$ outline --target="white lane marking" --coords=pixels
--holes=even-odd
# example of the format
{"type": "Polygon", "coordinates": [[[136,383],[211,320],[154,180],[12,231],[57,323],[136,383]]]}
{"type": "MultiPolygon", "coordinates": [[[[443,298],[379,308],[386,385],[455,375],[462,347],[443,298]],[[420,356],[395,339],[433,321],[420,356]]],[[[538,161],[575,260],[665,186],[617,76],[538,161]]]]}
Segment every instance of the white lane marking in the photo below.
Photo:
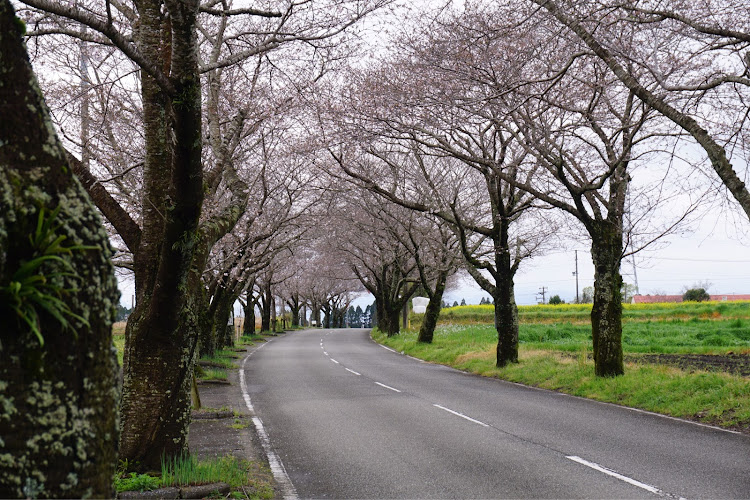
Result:
{"type": "Polygon", "coordinates": [[[358,376],[361,376],[361,374],[355,371],[348,368],[344,368],[348,371],[358,376]]]}
{"type": "Polygon", "coordinates": [[[389,351],[396,353],[398,351],[395,351],[395,350],[385,346],[381,344],[379,344],[380,346],[381,347],[389,351]]]}
{"type": "Polygon", "coordinates": [[[340,364],[338,361],[332,358],[330,358],[331,361],[337,364],[340,364]]]}
{"type": "MultiPolygon", "coordinates": [[[[269,466],[276,481],[280,486],[283,499],[296,500],[298,496],[295,488],[289,477],[281,460],[276,454],[271,445],[269,437],[260,418],[254,415],[252,421],[256,430],[269,463],[269,466]]],[[[268,344],[264,343],[244,358],[239,369],[239,375],[240,385],[244,401],[251,413],[255,413],[246,385],[244,370],[246,361],[251,357],[254,352],[268,344]]]]}
{"type": "Polygon", "coordinates": [[[329,356],[328,352],[324,350],[324,352],[323,350],[324,355],[329,356]]]}
{"type": "Polygon", "coordinates": [[[625,482],[655,494],[660,495],[664,495],[664,493],[659,489],[653,486],[641,482],[618,473],[612,470],[595,463],[583,459],[577,456],[566,456],[566,458],[618,479],[625,482]]]}
{"type": "Polygon", "coordinates": [[[376,382],[374,383],[385,388],[393,391],[399,393],[403,392],[402,391],[381,383],[380,382],[376,382]]]}
{"type": "Polygon", "coordinates": [[[480,421],[467,416],[461,413],[442,406],[437,404],[433,404],[433,406],[441,409],[455,415],[477,424],[481,425],[485,427],[490,427],[489,425],[480,421]]]}

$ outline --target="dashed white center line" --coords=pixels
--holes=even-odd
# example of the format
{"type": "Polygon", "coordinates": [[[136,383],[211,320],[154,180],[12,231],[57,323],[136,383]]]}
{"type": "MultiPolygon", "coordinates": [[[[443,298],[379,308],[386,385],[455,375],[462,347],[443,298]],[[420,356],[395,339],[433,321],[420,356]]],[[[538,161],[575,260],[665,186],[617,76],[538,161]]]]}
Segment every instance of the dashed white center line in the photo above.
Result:
{"type": "Polygon", "coordinates": [[[362,376],[360,375],[362,374],[348,368],[345,368],[347,372],[348,370],[349,372],[354,374],[358,376],[362,376]]]}
{"type": "Polygon", "coordinates": [[[379,382],[375,382],[375,384],[398,393],[399,393],[403,392],[397,389],[381,383],[379,382]]]}
{"type": "Polygon", "coordinates": [[[655,494],[664,496],[664,494],[661,490],[653,486],[641,482],[618,473],[612,470],[595,463],[583,459],[577,456],[566,456],[566,458],[618,479],[635,486],[655,494]]]}
{"type": "Polygon", "coordinates": [[[437,404],[433,404],[433,406],[443,410],[460,417],[477,424],[481,425],[485,427],[489,427],[489,425],[480,421],[467,416],[461,413],[442,406],[437,404]]]}
{"type": "Polygon", "coordinates": [[[331,361],[336,364],[341,364],[338,361],[332,358],[330,358],[331,361]]]}

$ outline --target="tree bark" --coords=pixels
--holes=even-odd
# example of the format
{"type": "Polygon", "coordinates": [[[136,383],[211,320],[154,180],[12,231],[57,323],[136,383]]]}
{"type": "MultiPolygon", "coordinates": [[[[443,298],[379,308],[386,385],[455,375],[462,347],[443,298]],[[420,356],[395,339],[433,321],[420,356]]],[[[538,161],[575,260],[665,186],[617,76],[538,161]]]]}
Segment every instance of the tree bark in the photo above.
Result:
{"type": "Polygon", "coordinates": [[[498,367],[502,367],[512,363],[518,363],[518,340],[519,324],[517,308],[514,297],[513,288],[513,281],[511,277],[510,284],[499,282],[497,288],[497,295],[493,297],[495,314],[495,328],[498,334],[498,341],[496,351],[497,356],[496,363],[498,367]]]}
{"type": "Polygon", "coordinates": [[[270,284],[265,286],[264,286],[262,299],[261,304],[261,332],[267,332],[271,330],[271,316],[272,298],[270,284]]]}
{"type": "Polygon", "coordinates": [[[3,319],[0,342],[3,360],[0,373],[0,498],[68,497],[114,497],[112,478],[116,467],[118,440],[117,411],[118,396],[117,362],[112,349],[111,327],[119,298],[108,239],[95,208],[69,166],[51,120],[22,41],[24,26],[7,0],[0,0],[0,101],[3,107],[0,129],[0,315],[3,319]],[[42,220],[51,221],[51,214],[58,210],[49,231],[41,230],[48,238],[65,237],[61,244],[71,250],[55,254],[62,260],[48,260],[31,273],[47,282],[25,285],[63,301],[68,312],[63,314],[67,326],[35,304],[24,300],[10,289],[10,282],[20,283],[19,267],[45,254],[44,245],[31,242],[43,209],[42,220]],[[36,311],[41,340],[11,306],[20,304],[23,311],[36,311]]]}
{"type": "Polygon", "coordinates": [[[148,469],[158,469],[163,456],[169,457],[185,453],[190,419],[190,382],[198,341],[196,302],[190,293],[190,271],[198,241],[198,226],[203,200],[203,187],[201,121],[201,98],[196,42],[196,19],[199,4],[194,1],[167,1],[168,20],[163,15],[160,1],[146,0],[138,4],[140,21],[138,45],[144,55],[169,67],[174,91],[169,94],[146,71],[142,73],[146,152],[144,175],[143,229],[139,249],[135,256],[137,305],[127,324],[121,420],[122,424],[121,457],[148,469]]]}
{"type": "Polygon", "coordinates": [[[446,272],[440,272],[438,276],[434,290],[431,294],[420,329],[418,336],[418,342],[431,343],[433,340],[434,333],[442,306],[442,300],[448,275],[446,272]]]}
{"type": "Polygon", "coordinates": [[[622,342],[622,313],[621,294],[622,278],[620,274],[620,264],[622,253],[622,231],[617,225],[604,221],[599,223],[596,231],[592,231],[592,257],[595,269],[594,298],[591,315],[594,363],[596,376],[611,377],[624,374],[622,342]]]}
{"type": "Polygon", "coordinates": [[[244,307],[244,313],[245,317],[243,325],[243,335],[249,336],[255,334],[255,304],[251,295],[249,293],[246,304],[244,307]]]}

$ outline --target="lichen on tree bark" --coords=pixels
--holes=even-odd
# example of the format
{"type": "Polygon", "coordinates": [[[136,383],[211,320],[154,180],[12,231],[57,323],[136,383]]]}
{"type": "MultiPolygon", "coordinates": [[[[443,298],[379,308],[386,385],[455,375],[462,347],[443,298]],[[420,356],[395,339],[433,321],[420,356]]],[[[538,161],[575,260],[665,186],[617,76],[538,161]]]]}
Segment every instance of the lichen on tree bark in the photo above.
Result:
{"type": "Polygon", "coordinates": [[[6,289],[16,270],[33,256],[34,248],[29,239],[34,232],[41,211],[48,213],[58,210],[53,231],[56,236],[65,236],[66,247],[81,247],[58,255],[66,264],[50,260],[39,268],[40,276],[51,276],[57,266],[63,265],[69,274],[53,277],[60,297],[74,316],[69,317],[72,328],[65,328],[59,319],[39,308],[37,312],[43,344],[27,325],[0,300],[0,316],[5,317],[0,344],[3,361],[0,368],[0,497],[113,497],[112,479],[116,464],[118,439],[117,416],[117,363],[112,344],[111,328],[119,295],[110,258],[109,242],[98,215],[80,183],[73,176],[54,130],[22,41],[23,27],[7,0],[0,0],[0,100],[3,104],[3,118],[0,122],[0,286],[6,289]]]}

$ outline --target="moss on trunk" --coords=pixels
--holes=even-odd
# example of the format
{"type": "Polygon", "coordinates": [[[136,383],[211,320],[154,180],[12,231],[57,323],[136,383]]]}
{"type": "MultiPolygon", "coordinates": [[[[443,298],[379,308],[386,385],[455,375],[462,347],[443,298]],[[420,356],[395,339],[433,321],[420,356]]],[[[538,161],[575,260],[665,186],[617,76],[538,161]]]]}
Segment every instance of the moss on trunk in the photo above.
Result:
{"type": "MultiPolygon", "coordinates": [[[[45,106],[22,42],[23,24],[16,17],[8,0],[0,0],[0,100],[3,104],[3,117],[0,121],[0,288],[0,317],[5,318],[0,339],[0,409],[0,498],[69,497],[113,497],[112,477],[116,466],[118,437],[117,420],[117,363],[112,344],[111,328],[119,295],[114,275],[108,238],[94,207],[79,182],[72,175],[45,106]],[[46,214],[59,210],[48,233],[52,237],[64,237],[62,245],[71,249],[57,254],[60,260],[48,260],[35,271],[40,280],[44,278],[45,293],[62,301],[70,314],[63,322],[40,306],[46,299],[25,305],[35,311],[41,340],[11,307],[12,281],[17,280],[19,267],[38,256],[39,246],[31,242],[42,209],[46,214]]],[[[36,281],[27,285],[41,293],[43,285],[36,281]]]]}

